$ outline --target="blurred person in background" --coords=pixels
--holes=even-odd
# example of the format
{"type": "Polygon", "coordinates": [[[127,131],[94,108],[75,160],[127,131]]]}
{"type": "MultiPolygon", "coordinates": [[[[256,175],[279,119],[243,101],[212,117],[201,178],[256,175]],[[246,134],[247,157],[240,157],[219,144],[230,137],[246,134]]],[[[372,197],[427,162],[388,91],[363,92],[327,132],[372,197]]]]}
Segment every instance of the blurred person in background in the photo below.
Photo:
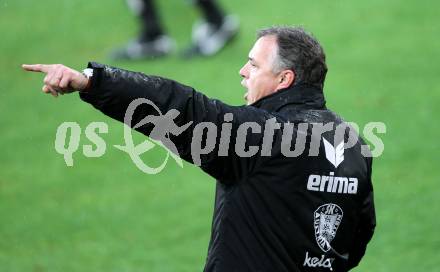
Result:
{"type": "MultiPolygon", "coordinates": [[[[190,128],[181,134],[170,136],[180,157],[199,166],[204,171],[217,180],[211,237],[204,272],[256,271],[271,272],[315,271],[348,271],[360,262],[373,235],[376,224],[372,180],[372,156],[361,152],[366,143],[358,136],[351,147],[346,149],[344,140],[348,137],[346,129],[337,138],[336,127],[347,124],[336,114],[327,108],[323,90],[327,69],[325,54],[319,42],[302,28],[292,27],[272,27],[259,31],[256,41],[240,71],[247,105],[231,106],[206,96],[190,87],[168,79],[124,70],[90,62],[84,74],[63,65],[22,65],[25,70],[45,73],[43,91],[55,95],[79,90],[80,98],[110,117],[123,122],[129,105],[138,98],[146,98],[156,106],[144,105],[134,112],[132,118],[136,122],[149,115],[156,114],[155,106],[163,113],[177,110],[180,114],[175,120],[179,128],[190,123],[190,128]],[[211,145],[212,150],[194,158],[193,142],[196,137],[206,138],[206,146],[211,145]],[[286,156],[296,144],[302,136],[304,141],[302,154],[286,156]],[[209,126],[204,124],[214,124],[214,142],[208,145],[209,126]],[[230,141],[222,142],[224,128],[229,127],[230,141]],[[318,124],[325,125],[326,129],[317,135],[313,132],[318,124]],[[311,156],[313,147],[318,152],[311,156]],[[206,130],[197,131],[199,125],[206,130]],[[290,134],[286,142],[285,133],[290,134]],[[305,123],[305,130],[299,127],[305,123]]],[[[155,127],[150,124],[139,126],[128,124],[148,137],[155,127]]]]}
{"type": "MultiPolygon", "coordinates": [[[[137,38],[131,41],[123,47],[118,49],[111,53],[111,58],[118,60],[125,59],[131,60],[140,59],[145,59],[164,56],[170,54],[175,48],[175,43],[173,39],[167,35],[160,18],[155,0],[126,0],[133,11],[138,15],[140,22],[140,32],[137,38]]],[[[204,19],[194,24],[192,32],[192,44],[182,52],[182,57],[189,58],[195,56],[210,56],[215,54],[221,50],[237,34],[239,25],[238,18],[232,15],[226,15],[219,5],[216,0],[194,0],[194,4],[198,7],[202,14],[204,19]]]]}

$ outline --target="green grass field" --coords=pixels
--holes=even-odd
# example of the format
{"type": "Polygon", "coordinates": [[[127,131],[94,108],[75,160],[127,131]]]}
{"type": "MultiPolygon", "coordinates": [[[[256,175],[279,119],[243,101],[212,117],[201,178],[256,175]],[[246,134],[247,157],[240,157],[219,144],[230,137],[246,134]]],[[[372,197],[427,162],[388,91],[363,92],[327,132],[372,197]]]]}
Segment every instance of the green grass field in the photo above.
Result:
{"type": "MultiPolygon", "coordinates": [[[[241,32],[235,42],[213,58],[185,61],[175,56],[153,61],[113,62],[106,57],[112,48],[122,44],[136,34],[137,22],[122,1],[50,0],[37,1],[21,0],[0,0],[0,271],[150,271],[159,272],[202,271],[209,239],[214,192],[214,180],[189,163],[181,169],[172,160],[161,174],[147,175],[138,170],[127,155],[111,146],[123,143],[123,127],[80,101],[77,94],[54,99],[40,92],[43,76],[21,72],[20,63],[62,63],[81,70],[91,60],[171,78],[192,86],[208,95],[235,105],[242,104],[243,89],[237,72],[246,59],[258,28],[276,24],[303,25],[317,36],[326,50],[329,69],[325,90],[329,107],[349,120],[362,125],[370,121],[383,121],[387,126],[387,133],[382,137],[386,151],[374,162],[374,174],[378,227],[365,257],[356,271],[439,271],[440,227],[439,143],[437,137],[440,132],[439,121],[440,87],[437,74],[440,70],[440,27],[438,19],[439,3],[434,1],[297,1],[285,0],[263,1],[222,1],[227,10],[232,11],[241,18],[241,32]],[[74,155],[74,167],[67,167],[54,147],[56,128],[64,121],[77,121],[83,129],[92,121],[106,121],[109,125],[109,133],[103,136],[107,143],[107,151],[102,158],[86,158],[80,148],[74,155]]],[[[181,48],[188,43],[192,24],[198,17],[197,12],[182,0],[170,0],[159,3],[165,26],[181,48]]],[[[152,164],[160,162],[164,152],[159,150],[148,154],[145,159],[152,164]]],[[[90,144],[84,136],[80,144],[90,144]]],[[[136,134],[138,143],[144,137],[136,134]]]]}

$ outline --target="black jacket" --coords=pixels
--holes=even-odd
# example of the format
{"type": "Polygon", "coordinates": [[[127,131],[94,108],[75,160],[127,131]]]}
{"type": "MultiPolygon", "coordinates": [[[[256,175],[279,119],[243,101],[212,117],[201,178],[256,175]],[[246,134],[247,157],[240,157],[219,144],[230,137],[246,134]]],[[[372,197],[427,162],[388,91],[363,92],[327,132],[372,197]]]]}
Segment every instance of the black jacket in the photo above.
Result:
{"type": "MultiPolygon", "coordinates": [[[[327,123],[332,122],[336,125],[344,123],[339,117],[325,107],[325,100],[321,90],[305,85],[297,85],[263,98],[249,106],[229,106],[217,100],[210,99],[192,88],[167,79],[131,72],[94,63],[89,63],[94,70],[91,90],[80,93],[81,98],[112,118],[123,122],[127,106],[136,98],[148,98],[164,113],[174,108],[181,113],[175,120],[180,127],[192,120],[192,125],[178,136],[169,135],[176,146],[180,157],[192,163],[191,146],[194,127],[202,122],[211,122],[218,126],[216,147],[212,152],[201,156],[200,167],[217,180],[214,216],[208,254],[204,271],[291,271],[346,271],[358,264],[375,229],[375,216],[371,178],[372,159],[361,155],[361,147],[364,143],[360,138],[354,147],[340,151],[338,164],[335,159],[334,127],[317,139],[311,136],[314,123],[327,123]],[[295,140],[301,133],[307,135],[305,149],[300,156],[289,157],[282,154],[283,134],[287,124],[308,123],[306,130],[302,132],[296,126],[291,134],[293,138],[284,142],[292,144],[291,151],[295,146],[295,140]],[[231,134],[227,156],[219,156],[220,129],[225,122],[224,117],[226,113],[232,113],[231,134]],[[282,126],[274,131],[269,156],[262,154],[265,122],[273,118],[282,126]],[[240,157],[235,150],[237,133],[246,133],[246,152],[251,147],[260,147],[259,151],[251,157],[240,157]],[[253,122],[261,126],[262,130],[239,130],[240,125],[246,122],[253,122]],[[308,156],[314,139],[318,144],[318,156],[308,156]],[[329,150],[325,148],[324,139],[330,143],[329,150]]],[[[144,116],[157,113],[152,107],[144,104],[134,114],[132,124],[137,124],[144,116]]],[[[135,129],[149,136],[153,127],[147,124],[135,129]]]]}

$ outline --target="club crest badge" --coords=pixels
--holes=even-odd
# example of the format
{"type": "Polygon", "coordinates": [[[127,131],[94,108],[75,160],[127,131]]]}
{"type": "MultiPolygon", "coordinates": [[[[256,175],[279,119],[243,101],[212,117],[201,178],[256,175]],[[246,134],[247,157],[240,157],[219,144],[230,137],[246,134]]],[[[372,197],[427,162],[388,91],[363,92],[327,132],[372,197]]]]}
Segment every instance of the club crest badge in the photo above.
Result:
{"type": "Polygon", "coordinates": [[[339,206],[335,204],[330,203],[318,207],[314,214],[314,221],[315,237],[318,244],[321,249],[325,252],[329,251],[331,248],[330,244],[336,235],[337,230],[342,220],[343,216],[343,210],[339,206]]]}

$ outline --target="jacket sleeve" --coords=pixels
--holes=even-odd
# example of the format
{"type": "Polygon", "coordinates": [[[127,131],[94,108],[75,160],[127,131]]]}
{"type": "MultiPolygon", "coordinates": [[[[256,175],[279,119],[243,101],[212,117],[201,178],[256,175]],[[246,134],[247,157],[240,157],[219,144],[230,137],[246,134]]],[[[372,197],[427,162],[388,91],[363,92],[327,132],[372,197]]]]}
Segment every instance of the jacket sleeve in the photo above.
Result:
{"type": "Polygon", "coordinates": [[[372,157],[368,158],[369,170],[369,181],[368,185],[369,189],[361,204],[360,213],[360,219],[353,243],[353,247],[350,251],[348,263],[349,269],[357,266],[364,255],[366,251],[367,245],[373,236],[376,225],[376,221],[374,201],[374,197],[373,188],[371,180],[372,164],[372,157]]]}
{"type": "MultiPolygon", "coordinates": [[[[91,88],[85,92],[80,92],[80,98],[110,117],[123,122],[126,111],[131,102],[139,98],[149,99],[155,106],[144,103],[136,108],[132,116],[131,123],[127,125],[148,136],[155,127],[150,122],[139,127],[135,127],[144,117],[165,114],[171,110],[177,110],[178,114],[174,121],[178,127],[182,127],[191,122],[188,128],[178,135],[168,134],[171,141],[177,149],[177,155],[188,162],[197,164],[206,172],[215,178],[225,181],[235,181],[242,178],[252,171],[253,163],[250,158],[240,158],[235,154],[234,149],[238,126],[245,122],[254,122],[263,125],[268,117],[266,112],[253,107],[245,106],[229,106],[217,100],[211,99],[189,87],[169,79],[132,72],[91,62],[88,67],[94,69],[91,88]],[[215,146],[211,152],[199,155],[200,161],[192,153],[192,141],[200,138],[200,134],[207,136],[209,129],[207,123],[214,124],[216,129],[211,130],[215,135],[214,141],[215,146]],[[230,141],[221,136],[222,124],[230,123],[230,141]],[[223,143],[222,156],[218,156],[221,141],[223,143]],[[224,117],[228,113],[232,114],[232,119],[224,117]],[[225,144],[228,148],[225,154],[225,144]],[[229,122],[224,122],[226,118],[229,122]]],[[[248,131],[246,145],[260,145],[262,136],[248,131]]],[[[208,144],[208,137],[203,137],[205,145],[208,144]]]]}

